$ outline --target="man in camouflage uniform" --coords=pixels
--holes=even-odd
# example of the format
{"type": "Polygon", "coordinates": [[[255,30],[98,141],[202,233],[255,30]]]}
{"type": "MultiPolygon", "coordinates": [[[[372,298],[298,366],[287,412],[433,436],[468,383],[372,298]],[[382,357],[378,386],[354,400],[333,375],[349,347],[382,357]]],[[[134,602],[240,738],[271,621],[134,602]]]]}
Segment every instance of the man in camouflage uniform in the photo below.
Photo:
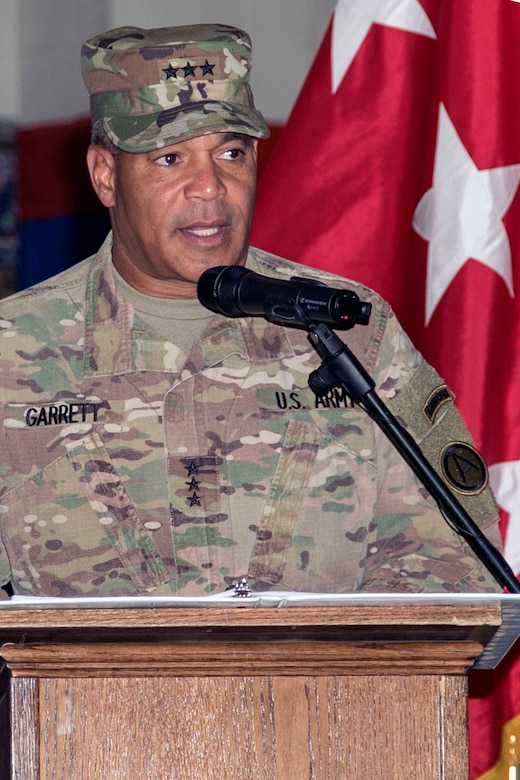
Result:
{"type": "Polygon", "coordinates": [[[251,47],[247,33],[219,24],[157,30],[122,28],[91,38],[82,49],[83,77],[90,93],[94,134],[87,160],[94,188],[111,215],[112,231],[97,254],[63,273],[0,303],[2,454],[0,584],[11,582],[15,593],[55,596],[145,594],[205,595],[221,592],[245,576],[251,590],[348,591],[499,591],[492,577],[440,515],[436,505],[377,426],[338,389],[318,398],[309,390],[308,376],[321,362],[303,330],[272,324],[262,318],[228,318],[210,313],[196,299],[197,282],[204,269],[241,264],[256,272],[286,280],[295,274],[351,290],[373,306],[369,324],[348,331],[348,343],[375,381],[377,392],[406,426],[488,536],[498,545],[497,515],[484,467],[454,406],[451,392],[411,345],[386,302],[359,284],[299,266],[247,246],[254,198],[257,139],[269,134],[263,118],[254,106],[249,86],[251,47]]]}

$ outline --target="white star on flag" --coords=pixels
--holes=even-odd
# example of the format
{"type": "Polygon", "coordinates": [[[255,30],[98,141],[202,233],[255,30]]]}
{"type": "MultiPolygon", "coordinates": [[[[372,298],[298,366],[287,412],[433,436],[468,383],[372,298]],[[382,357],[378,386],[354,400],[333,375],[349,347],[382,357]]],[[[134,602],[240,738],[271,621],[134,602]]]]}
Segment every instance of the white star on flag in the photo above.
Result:
{"type": "Polygon", "coordinates": [[[331,53],[332,73],[332,93],[335,93],[368,33],[374,23],[415,33],[436,39],[435,31],[419,0],[339,0],[334,12],[332,28],[332,49],[331,53]]]}
{"type": "Polygon", "coordinates": [[[497,502],[502,509],[509,513],[507,529],[504,547],[504,556],[515,573],[520,573],[520,461],[507,461],[489,465],[490,482],[497,502]]]}
{"type": "Polygon", "coordinates": [[[511,296],[514,298],[511,251],[509,241],[502,219],[511,204],[520,180],[520,164],[479,171],[461,141],[442,102],[440,108],[432,188],[423,195],[414,213],[413,228],[429,243],[427,267],[425,324],[428,324],[436,307],[454,278],[468,260],[472,258],[491,268],[502,277],[511,296]]]}

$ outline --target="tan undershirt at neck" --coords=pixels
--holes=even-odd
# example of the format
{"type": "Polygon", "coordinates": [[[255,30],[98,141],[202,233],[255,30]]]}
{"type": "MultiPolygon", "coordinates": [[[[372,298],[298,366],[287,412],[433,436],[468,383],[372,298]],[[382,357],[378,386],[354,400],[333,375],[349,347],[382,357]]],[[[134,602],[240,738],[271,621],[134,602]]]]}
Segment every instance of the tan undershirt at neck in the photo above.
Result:
{"type": "Polygon", "coordinates": [[[114,274],[117,288],[125,300],[131,304],[138,316],[163,338],[176,346],[187,355],[192,346],[200,337],[207,324],[214,315],[209,311],[196,299],[166,299],[149,296],[139,292],[128,284],[114,268],[114,274]]]}

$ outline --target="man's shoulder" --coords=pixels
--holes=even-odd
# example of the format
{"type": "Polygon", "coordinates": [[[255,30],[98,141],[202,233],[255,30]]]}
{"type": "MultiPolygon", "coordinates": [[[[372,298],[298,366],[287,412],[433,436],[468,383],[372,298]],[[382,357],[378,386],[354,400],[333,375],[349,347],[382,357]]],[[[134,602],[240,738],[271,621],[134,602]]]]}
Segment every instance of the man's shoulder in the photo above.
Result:
{"type": "Polygon", "coordinates": [[[7,319],[17,316],[27,311],[36,312],[41,308],[49,309],[53,303],[61,299],[76,300],[85,289],[88,275],[92,262],[92,258],[88,258],[63,271],[58,274],[0,300],[0,318],[7,319]]]}
{"type": "Polygon", "coordinates": [[[363,284],[355,280],[320,269],[314,268],[273,254],[255,247],[250,247],[246,266],[258,273],[281,278],[299,277],[314,280],[339,289],[351,289],[362,298],[368,299],[372,302],[386,308],[390,305],[375,291],[363,284]]]}
{"type": "Polygon", "coordinates": [[[96,254],[92,255],[57,274],[0,300],[0,319],[8,319],[29,311],[33,312],[41,306],[47,313],[55,301],[67,300],[75,305],[84,300],[86,287],[92,272],[96,267],[102,269],[111,258],[112,236],[110,232],[96,254]]]}

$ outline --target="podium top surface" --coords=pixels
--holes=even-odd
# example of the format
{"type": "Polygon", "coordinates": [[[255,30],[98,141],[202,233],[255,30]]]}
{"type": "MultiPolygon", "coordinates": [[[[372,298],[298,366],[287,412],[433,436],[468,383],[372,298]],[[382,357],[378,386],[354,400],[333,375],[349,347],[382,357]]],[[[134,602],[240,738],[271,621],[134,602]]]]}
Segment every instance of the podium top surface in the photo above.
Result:
{"type": "Polygon", "coordinates": [[[485,649],[475,664],[475,668],[492,668],[498,664],[520,634],[520,596],[491,594],[303,594],[271,592],[238,598],[229,593],[203,598],[156,597],[148,596],[113,598],[62,598],[16,597],[0,604],[0,643],[95,641],[232,641],[370,641],[479,641],[485,649]]]}

